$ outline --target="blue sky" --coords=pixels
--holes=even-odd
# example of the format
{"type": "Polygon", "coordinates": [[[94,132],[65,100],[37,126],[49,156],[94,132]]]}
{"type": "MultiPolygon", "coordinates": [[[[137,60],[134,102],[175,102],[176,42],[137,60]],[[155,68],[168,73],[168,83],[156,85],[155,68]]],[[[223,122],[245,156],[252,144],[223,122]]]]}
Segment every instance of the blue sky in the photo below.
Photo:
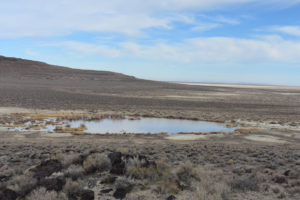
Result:
{"type": "Polygon", "coordinates": [[[24,58],[42,61],[53,64],[85,69],[106,70],[124,73],[142,78],[169,81],[184,81],[269,84],[282,85],[300,85],[300,0],[267,0],[263,1],[255,0],[154,0],[145,2],[141,0],[112,0],[108,1],[98,0],[13,0],[9,1],[0,0],[0,55],[24,58]]]}

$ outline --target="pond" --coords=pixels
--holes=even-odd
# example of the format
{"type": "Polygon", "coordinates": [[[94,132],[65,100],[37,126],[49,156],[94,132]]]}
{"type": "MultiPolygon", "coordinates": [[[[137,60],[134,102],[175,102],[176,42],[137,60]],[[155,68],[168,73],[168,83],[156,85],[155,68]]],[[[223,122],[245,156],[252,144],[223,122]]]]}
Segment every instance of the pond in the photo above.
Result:
{"type": "MultiPolygon", "coordinates": [[[[81,120],[75,121],[64,121],[57,123],[54,125],[46,125],[38,131],[55,132],[56,125],[64,127],[76,128],[84,125],[86,128],[85,133],[96,134],[115,133],[119,134],[124,133],[152,133],[152,134],[165,132],[170,134],[174,134],[182,132],[227,132],[234,131],[236,128],[227,128],[226,124],[222,123],[208,122],[204,121],[182,120],[176,119],[154,118],[141,118],[137,120],[132,120],[128,118],[119,120],[105,119],[98,121],[85,121],[81,120]]],[[[30,131],[35,130],[32,128],[29,129],[25,127],[16,127],[10,130],[19,131],[30,131]]],[[[48,119],[48,121],[54,120],[56,119],[48,119]]]]}
{"type": "Polygon", "coordinates": [[[131,120],[127,119],[119,120],[114,120],[106,119],[99,122],[95,122],[91,121],[90,122],[76,121],[71,122],[71,127],[78,127],[83,123],[87,128],[86,132],[95,134],[96,133],[157,133],[166,132],[172,134],[183,132],[220,132],[218,131],[227,132],[235,130],[231,128],[226,128],[226,125],[221,123],[217,123],[201,121],[183,120],[172,119],[156,118],[142,118],[139,120],[131,120]]]}

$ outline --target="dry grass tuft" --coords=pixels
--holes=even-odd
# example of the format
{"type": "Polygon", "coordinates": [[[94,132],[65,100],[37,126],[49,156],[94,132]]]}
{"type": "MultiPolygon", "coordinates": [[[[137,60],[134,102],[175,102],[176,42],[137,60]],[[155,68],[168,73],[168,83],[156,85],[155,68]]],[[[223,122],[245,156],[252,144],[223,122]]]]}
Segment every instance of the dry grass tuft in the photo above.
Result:
{"type": "Polygon", "coordinates": [[[83,167],[85,171],[89,173],[97,171],[102,172],[108,170],[110,170],[111,166],[111,163],[107,156],[103,154],[98,153],[94,153],[94,154],[89,155],[83,163],[83,167]]]}
{"type": "Polygon", "coordinates": [[[182,190],[185,189],[190,188],[191,184],[193,180],[200,180],[199,174],[198,173],[196,169],[190,161],[188,161],[184,163],[181,163],[175,171],[176,177],[179,184],[182,190]]]}
{"type": "Polygon", "coordinates": [[[160,194],[176,194],[180,191],[177,184],[175,182],[169,181],[161,181],[156,184],[156,186],[155,191],[160,194]]]}
{"type": "Polygon", "coordinates": [[[78,179],[79,180],[73,181],[72,179],[68,178],[66,179],[66,183],[63,188],[63,192],[69,197],[73,197],[77,196],[81,192],[84,187],[83,181],[78,179]]]}
{"type": "Polygon", "coordinates": [[[197,168],[197,172],[201,180],[200,182],[194,182],[193,188],[194,192],[192,194],[189,199],[194,200],[200,200],[198,199],[205,200],[224,200],[228,199],[229,189],[228,185],[226,183],[223,179],[223,173],[220,171],[214,171],[208,170],[201,168],[197,168]]]}
{"type": "Polygon", "coordinates": [[[25,200],[68,200],[67,196],[63,193],[62,192],[58,193],[55,191],[48,191],[44,188],[42,187],[33,191],[28,195],[26,196],[25,200]]]}
{"type": "Polygon", "coordinates": [[[233,191],[240,191],[244,192],[249,191],[259,191],[259,181],[257,177],[256,176],[253,176],[249,177],[234,177],[229,183],[230,186],[233,191]]]}
{"type": "Polygon", "coordinates": [[[76,153],[69,154],[65,154],[61,152],[57,152],[54,156],[53,159],[57,159],[58,160],[62,163],[64,167],[67,167],[71,165],[72,164],[76,163],[80,163],[82,158],[81,158],[80,154],[76,153]]]}
{"type": "Polygon", "coordinates": [[[23,196],[24,195],[28,194],[36,185],[37,184],[37,180],[30,175],[32,174],[28,174],[26,175],[22,175],[13,177],[9,182],[8,184],[8,188],[15,191],[16,192],[23,196]]]}
{"type": "Polygon", "coordinates": [[[74,180],[78,179],[79,178],[83,177],[83,176],[85,172],[83,168],[79,165],[73,165],[69,166],[64,172],[64,175],[67,177],[69,177],[73,179],[74,180]]]}
{"type": "Polygon", "coordinates": [[[54,130],[55,132],[60,133],[84,133],[85,130],[87,130],[87,127],[83,124],[82,123],[79,127],[75,128],[67,127],[63,128],[62,126],[56,126],[54,130]]]}

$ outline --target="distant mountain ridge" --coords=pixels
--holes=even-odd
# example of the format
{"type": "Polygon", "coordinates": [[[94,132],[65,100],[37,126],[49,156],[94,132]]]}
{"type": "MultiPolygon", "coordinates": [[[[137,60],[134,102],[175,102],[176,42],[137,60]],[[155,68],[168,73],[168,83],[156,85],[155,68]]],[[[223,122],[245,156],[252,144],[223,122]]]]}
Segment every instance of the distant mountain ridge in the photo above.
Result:
{"type": "Polygon", "coordinates": [[[96,78],[107,79],[113,79],[117,80],[122,79],[136,79],[132,76],[128,76],[123,74],[112,72],[106,71],[84,70],[76,69],[48,64],[43,62],[15,58],[0,56],[0,77],[5,78],[16,78],[16,79],[20,78],[24,79],[28,78],[35,79],[55,79],[62,78],[85,79],[90,79],[92,80],[96,78]]]}

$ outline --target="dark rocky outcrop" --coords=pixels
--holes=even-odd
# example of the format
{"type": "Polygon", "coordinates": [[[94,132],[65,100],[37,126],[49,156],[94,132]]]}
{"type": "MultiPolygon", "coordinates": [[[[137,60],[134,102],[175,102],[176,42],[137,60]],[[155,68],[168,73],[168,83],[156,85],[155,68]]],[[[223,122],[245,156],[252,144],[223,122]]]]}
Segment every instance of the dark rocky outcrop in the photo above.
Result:
{"type": "Polygon", "coordinates": [[[62,164],[57,160],[55,160],[51,159],[51,160],[42,161],[42,163],[29,171],[35,172],[34,173],[34,178],[41,179],[51,175],[52,173],[61,171],[63,168],[62,164]]]}
{"type": "Polygon", "coordinates": [[[122,159],[122,153],[118,152],[113,152],[109,154],[108,157],[110,159],[112,166],[110,173],[119,175],[123,175],[125,172],[125,163],[122,159]]]}
{"type": "Polygon", "coordinates": [[[94,200],[95,196],[94,198],[94,191],[90,190],[83,190],[81,193],[81,195],[80,200],[94,200]]]}
{"type": "Polygon", "coordinates": [[[6,188],[2,190],[0,190],[0,200],[16,200],[19,196],[19,194],[12,190],[6,188]]]}
{"type": "Polygon", "coordinates": [[[39,186],[45,187],[48,191],[49,190],[61,191],[66,182],[64,178],[53,178],[49,179],[43,179],[39,182],[39,186]]]}

